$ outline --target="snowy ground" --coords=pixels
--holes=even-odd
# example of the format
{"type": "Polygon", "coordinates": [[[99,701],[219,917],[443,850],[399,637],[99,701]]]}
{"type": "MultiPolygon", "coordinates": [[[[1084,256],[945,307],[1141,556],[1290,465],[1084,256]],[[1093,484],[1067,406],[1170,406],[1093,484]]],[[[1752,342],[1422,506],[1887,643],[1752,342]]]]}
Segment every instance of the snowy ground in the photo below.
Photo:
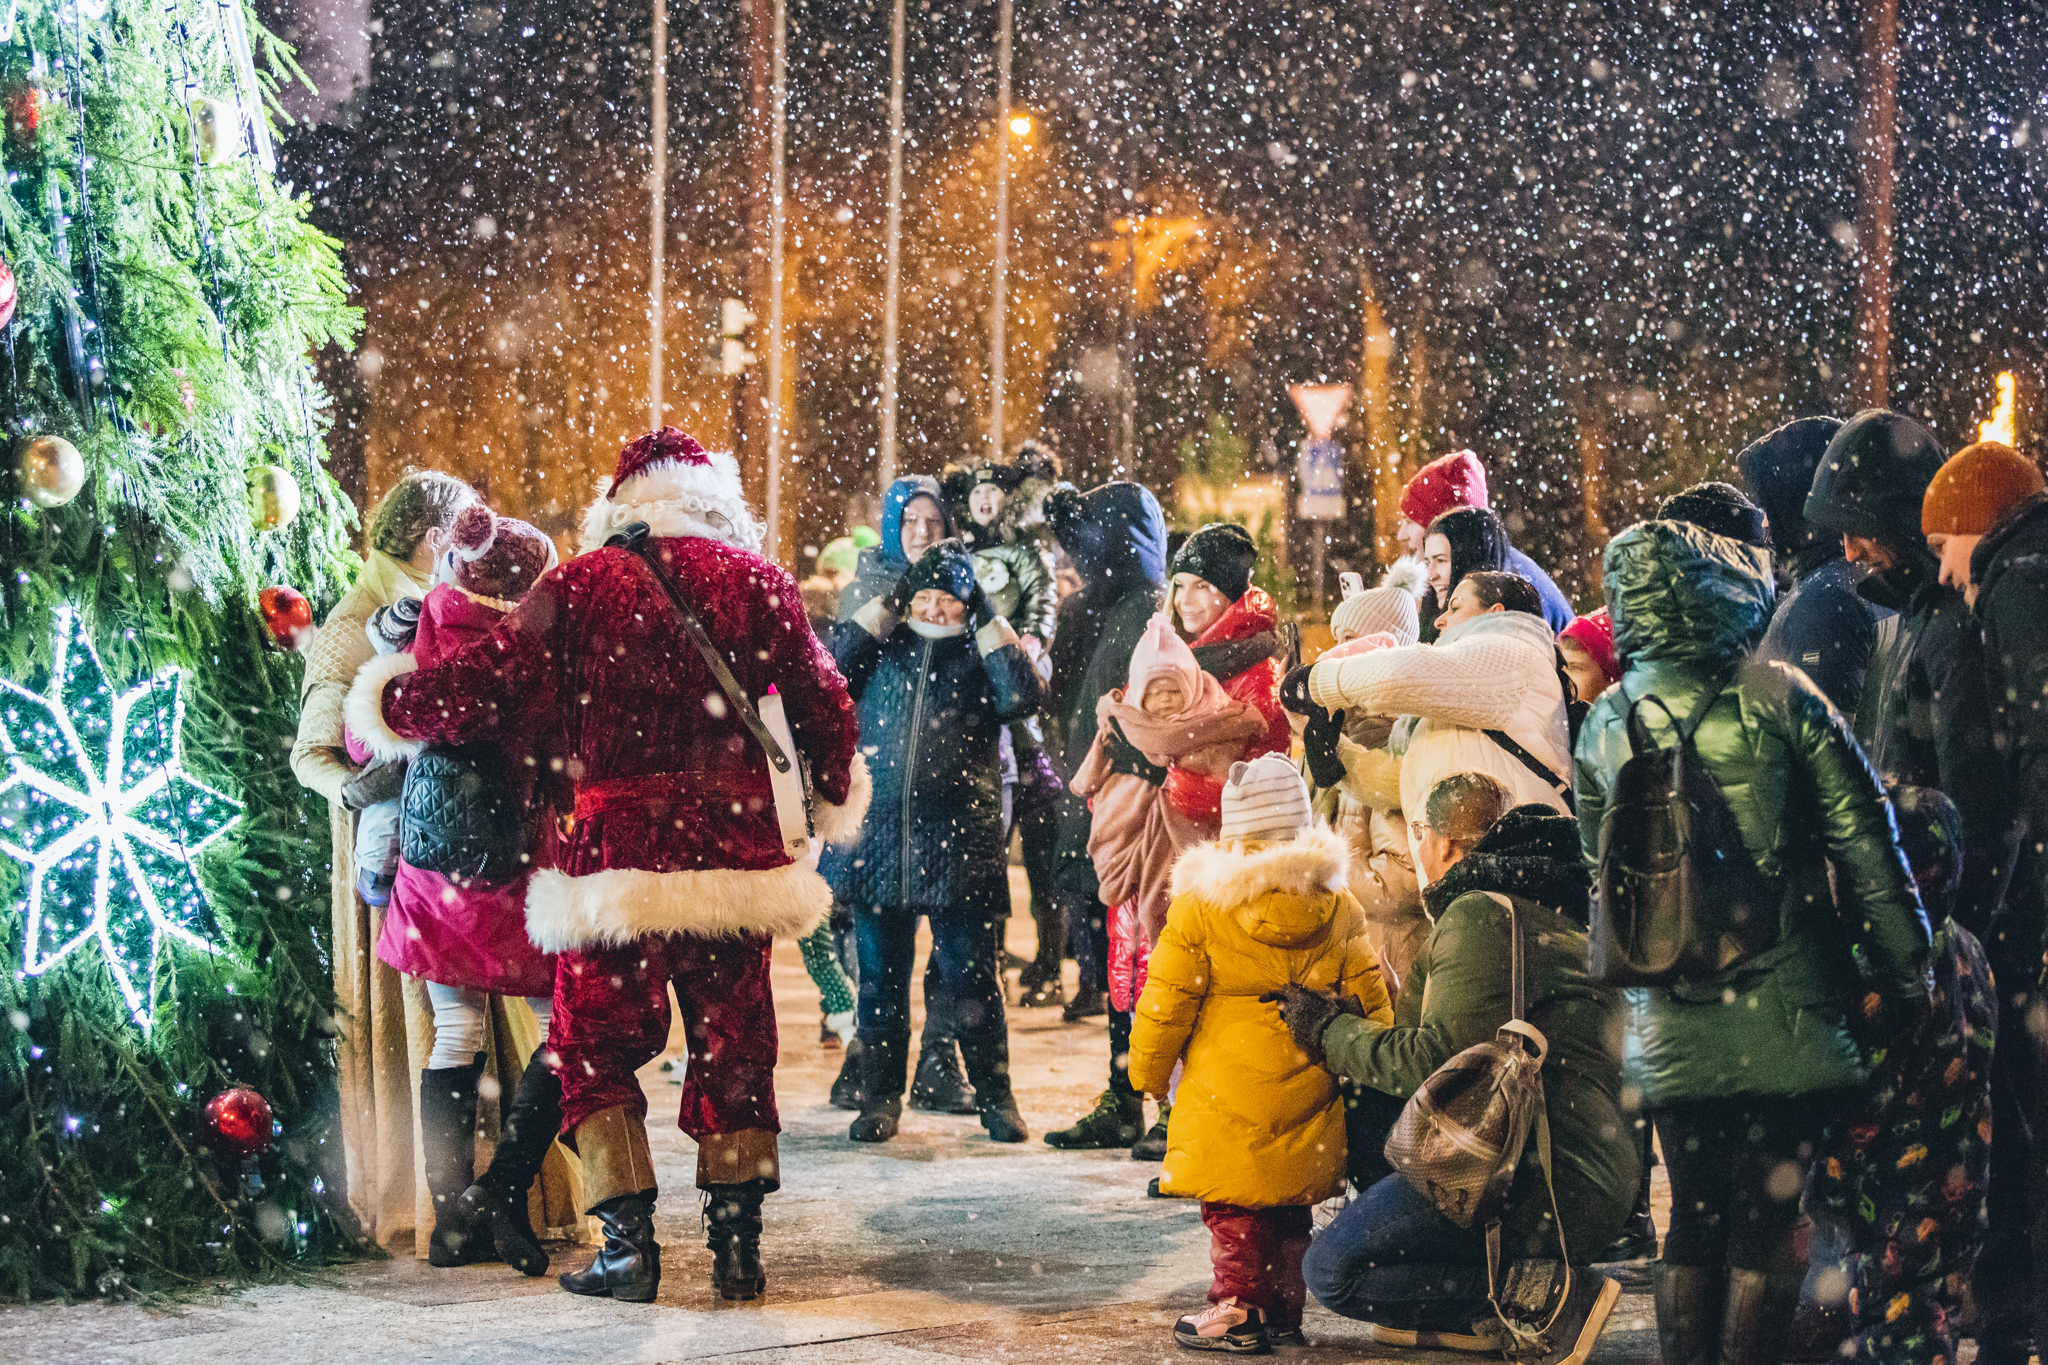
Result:
{"type": "MultiPolygon", "coordinates": [[[[1145,1182],[1158,1171],[1121,1153],[1055,1153],[1037,1136],[1078,1116],[1104,1084],[1108,1043],[1100,1020],[1063,1026],[1056,1010],[1012,1011],[1015,1082],[1034,1140],[1017,1148],[990,1144],[974,1119],[907,1113],[902,1135],[880,1148],[855,1147],[844,1136],[849,1117],[823,1103],[841,1054],[819,1048],[817,1003],[793,944],[779,945],[774,966],[783,1036],[778,1085],[783,1117],[784,1191],[768,1200],[764,1251],[771,1279],[766,1299],[726,1305],[711,1290],[692,1183],[695,1147],[675,1129],[676,1083],[654,1066],[644,1073],[662,1198],[659,1219],[665,1272],[657,1303],[632,1306],[579,1298],[494,1265],[437,1271],[411,1259],[362,1264],[312,1276],[301,1286],[258,1288],[160,1313],[125,1304],[0,1309],[0,1362],[310,1365],[314,1362],[638,1363],[733,1358],[790,1365],[926,1365],[995,1360],[1014,1365],[1116,1361],[1122,1365],[1193,1360],[1168,1335],[1172,1318],[1201,1302],[1208,1280],[1207,1241],[1193,1203],[1145,1198],[1145,1182]]],[[[1318,1363],[1407,1358],[1445,1363],[1473,1358],[1382,1349],[1311,1302],[1305,1327],[1312,1347],[1279,1351],[1278,1358],[1318,1363]]],[[[1654,1325],[1646,1284],[1629,1284],[1593,1365],[1657,1361],[1654,1325]]],[[[1012,950],[1030,952],[1032,923],[1021,914],[1010,922],[1012,950]]],[[[557,1262],[578,1264],[587,1253],[570,1249],[557,1262]]]]}

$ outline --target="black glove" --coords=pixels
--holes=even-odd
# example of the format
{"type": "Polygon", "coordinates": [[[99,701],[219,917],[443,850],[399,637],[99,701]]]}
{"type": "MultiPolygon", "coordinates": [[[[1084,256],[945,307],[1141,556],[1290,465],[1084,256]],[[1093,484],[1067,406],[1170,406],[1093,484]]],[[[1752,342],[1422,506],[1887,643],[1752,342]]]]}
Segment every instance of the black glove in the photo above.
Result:
{"type": "Polygon", "coordinates": [[[1338,753],[1338,745],[1343,733],[1344,711],[1331,712],[1312,706],[1303,733],[1304,753],[1311,777],[1318,788],[1336,787],[1345,777],[1345,767],[1338,753]]]}
{"type": "Polygon", "coordinates": [[[910,575],[907,571],[880,598],[883,609],[891,616],[900,620],[908,615],[910,603],[916,589],[911,586],[910,575]]]}
{"type": "Polygon", "coordinates": [[[1167,767],[1153,763],[1129,741],[1116,721],[1111,719],[1105,741],[1111,772],[1138,776],[1154,787],[1162,785],[1167,774],[1167,767]]]}
{"type": "Polygon", "coordinates": [[[1323,1036],[1331,1022],[1340,1014],[1348,1012],[1334,994],[1310,990],[1297,984],[1290,983],[1280,990],[1263,993],[1259,1001],[1278,1004],[1282,1018],[1298,1048],[1313,1060],[1323,1060],[1323,1036]]]}
{"type": "Polygon", "coordinates": [[[395,799],[400,795],[410,759],[397,758],[383,761],[374,761],[357,773],[342,789],[342,803],[349,811],[358,811],[382,802],[395,799]]]}
{"type": "Polygon", "coordinates": [[[1289,672],[1282,682],[1279,695],[1283,707],[1290,712],[1306,716],[1312,714],[1315,706],[1309,691],[1309,678],[1312,666],[1303,665],[1289,672]]]}
{"type": "Polygon", "coordinates": [[[986,626],[996,619],[997,614],[986,592],[977,581],[971,595],[965,599],[972,628],[977,631],[986,626]]]}

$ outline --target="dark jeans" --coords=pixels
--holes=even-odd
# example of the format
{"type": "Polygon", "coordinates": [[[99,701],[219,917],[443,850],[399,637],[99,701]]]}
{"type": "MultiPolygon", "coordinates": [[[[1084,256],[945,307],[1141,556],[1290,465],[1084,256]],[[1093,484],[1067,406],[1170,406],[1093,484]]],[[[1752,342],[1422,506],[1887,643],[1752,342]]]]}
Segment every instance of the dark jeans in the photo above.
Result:
{"type": "Polygon", "coordinates": [[[863,1039],[908,1035],[910,1022],[909,991],[913,973],[916,925],[921,915],[930,918],[933,941],[931,960],[937,967],[941,996],[935,1001],[927,990],[927,1009],[946,1013],[952,1036],[973,1039],[1003,1035],[1006,1025],[991,922],[983,915],[963,910],[923,911],[916,907],[857,908],[854,915],[859,957],[858,1030],[863,1039]]]}
{"type": "Polygon", "coordinates": [[[2048,1335],[2048,1260],[2048,1171],[2040,1157],[2040,1125],[2048,1116],[2048,1098],[2038,1091],[2040,1041],[2024,1023],[2031,999],[2025,991],[2000,990],[2001,1026],[1992,1059],[1991,1086],[1993,1139],[1989,1152],[1988,1228],[1969,1280],[1978,1310],[1976,1333],[1979,1360],[1986,1365],[2011,1365],[2028,1360],[2033,1344],[2048,1335]]]}
{"type": "Polygon", "coordinates": [[[1668,1263],[1695,1266],[1726,1266],[1764,1273],[1798,1273],[1802,1268],[1794,1243],[1801,1193],[1826,1120],[1845,1101],[1831,1094],[1784,1097],[1731,1096],[1723,1100],[1687,1102],[1659,1108],[1651,1115],[1670,1178],[1672,1216],[1661,1259],[1668,1263]]]}
{"type": "Polygon", "coordinates": [[[1483,1229],[1460,1229],[1386,1162],[1381,1152],[1406,1100],[1348,1082],[1340,1088],[1345,1105],[1351,1175],[1362,1191],[1311,1244],[1302,1268],[1309,1288],[1321,1304],[1340,1315],[1407,1330],[1468,1333],[1473,1323],[1490,1317],[1483,1229]]]}

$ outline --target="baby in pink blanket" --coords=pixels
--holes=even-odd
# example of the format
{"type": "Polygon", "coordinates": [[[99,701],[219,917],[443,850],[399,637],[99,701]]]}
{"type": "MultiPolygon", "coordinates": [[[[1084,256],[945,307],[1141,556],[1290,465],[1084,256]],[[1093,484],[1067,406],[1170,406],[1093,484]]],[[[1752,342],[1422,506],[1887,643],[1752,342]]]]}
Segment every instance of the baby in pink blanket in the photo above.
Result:
{"type": "Polygon", "coordinates": [[[1217,679],[1203,670],[1164,614],[1153,616],[1132,658],[1125,689],[1105,694],[1097,703],[1098,734],[1072,785],[1075,793],[1089,798],[1092,819],[1089,852],[1099,878],[1101,902],[1112,907],[1110,927],[1110,992],[1116,1009],[1129,1010],[1142,987],[1149,950],[1166,923],[1173,863],[1181,849],[1218,837],[1213,818],[1176,807],[1165,777],[1174,768],[1222,778],[1266,727],[1266,720],[1252,704],[1232,698],[1217,679]]]}

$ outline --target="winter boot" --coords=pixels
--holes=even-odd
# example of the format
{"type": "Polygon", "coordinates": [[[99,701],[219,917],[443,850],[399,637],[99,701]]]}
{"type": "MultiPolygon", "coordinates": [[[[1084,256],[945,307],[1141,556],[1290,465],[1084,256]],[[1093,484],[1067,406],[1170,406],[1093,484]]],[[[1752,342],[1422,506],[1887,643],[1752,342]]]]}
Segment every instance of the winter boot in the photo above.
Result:
{"type": "Polygon", "coordinates": [[[916,1074],[910,1088],[909,1105],[912,1109],[935,1113],[967,1115],[979,1112],[975,1094],[962,1067],[959,1048],[953,1038],[928,1034],[922,1041],[916,1074]]]}
{"type": "Polygon", "coordinates": [[[472,1183],[479,1080],[484,1060],[480,1054],[467,1066],[426,1070],[421,1073],[419,1106],[425,1173],[434,1208],[434,1224],[429,1243],[429,1265],[443,1268],[495,1259],[488,1219],[474,1209],[464,1210],[460,1198],[472,1183]]]}
{"type": "Polygon", "coordinates": [[[1730,1267],[1725,1271],[1726,1287],[1720,1326],[1720,1365],[1779,1365],[1804,1278],[1803,1273],[1769,1273],[1730,1267]]]}
{"type": "Polygon", "coordinates": [[[909,1035],[904,1033],[873,1035],[862,1039],[863,1098],[860,1115],[849,1128],[849,1138],[855,1142],[876,1143],[886,1141],[897,1134],[902,1110],[902,1096],[906,1082],[909,1035]]]}
{"type": "Polygon", "coordinates": [[[1132,1147],[1130,1153],[1132,1159],[1142,1161],[1163,1161],[1168,1151],[1168,1125],[1171,1105],[1161,1102],[1157,1121],[1132,1147]]]}
{"type": "Polygon", "coordinates": [[[863,1108],[863,1072],[861,1040],[857,1036],[847,1041],[842,1067],[830,1090],[828,1099],[832,1108],[856,1112],[863,1108]]]}
{"type": "Polygon", "coordinates": [[[522,1074],[490,1166],[462,1195],[457,1208],[467,1220],[487,1222],[498,1258],[527,1276],[541,1276],[548,1270],[549,1256],[536,1239],[528,1215],[528,1193],[556,1136],[561,1121],[561,1085],[559,1073],[547,1065],[545,1043],[533,1055],[522,1074]]]}
{"type": "Polygon", "coordinates": [[[1061,1150],[1099,1150],[1131,1147],[1144,1131],[1142,1098],[1110,1089],[1100,1095],[1093,1109],[1070,1128],[1047,1133],[1044,1138],[1048,1144],[1061,1150]]]}
{"type": "Polygon", "coordinates": [[[1062,1014],[1063,1023],[1076,1023],[1092,1017],[1100,1017],[1108,1013],[1109,1003],[1106,993],[1090,983],[1084,982],[1077,987],[1074,998],[1065,1005],[1062,1014]]]}
{"type": "Polygon", "coordinates": [[[606,1240],[586,1270],[561,1274],[558,1282],[569,1292],[589,1296],[608,1296],[622,1302],[651,1302],[656,1296],[660,1275],[660,1247],[654,1238],[653,1215],[655,1192],[651,1190],[614,1197],[589,1210],[602,1222],[606,1240]]]}
{"type": "Polygon", "coordinates": [[[1652,1264],[1651,1273],[1662,1365],[1717,1365],[1726,1275],[1722,1266],[1695,1266],[1659,1261],[1652,1264]]]}
{"type": "Polygon", "coordinates": [[[979,1103],[980,1122],[993,1142],[1018,1143],[1028,1140],[1028,1133],[1012,1092],[1007,1034],[1000,1033],[989,1037],[976,1039],[960,1038],[959,1045],[979,1103]]]}
{"type": "Polygon", "coordinates": [[[764,1192],[761,1181],[749,1181],[741,1184],[708,1186],[705,1190],[705,1214],[708,1247],[713,1251],[712,1283],[725,1300],[753,1300],[765,1291],[766,1276],[760,1257],[761,1211],[764,1192]]]}

